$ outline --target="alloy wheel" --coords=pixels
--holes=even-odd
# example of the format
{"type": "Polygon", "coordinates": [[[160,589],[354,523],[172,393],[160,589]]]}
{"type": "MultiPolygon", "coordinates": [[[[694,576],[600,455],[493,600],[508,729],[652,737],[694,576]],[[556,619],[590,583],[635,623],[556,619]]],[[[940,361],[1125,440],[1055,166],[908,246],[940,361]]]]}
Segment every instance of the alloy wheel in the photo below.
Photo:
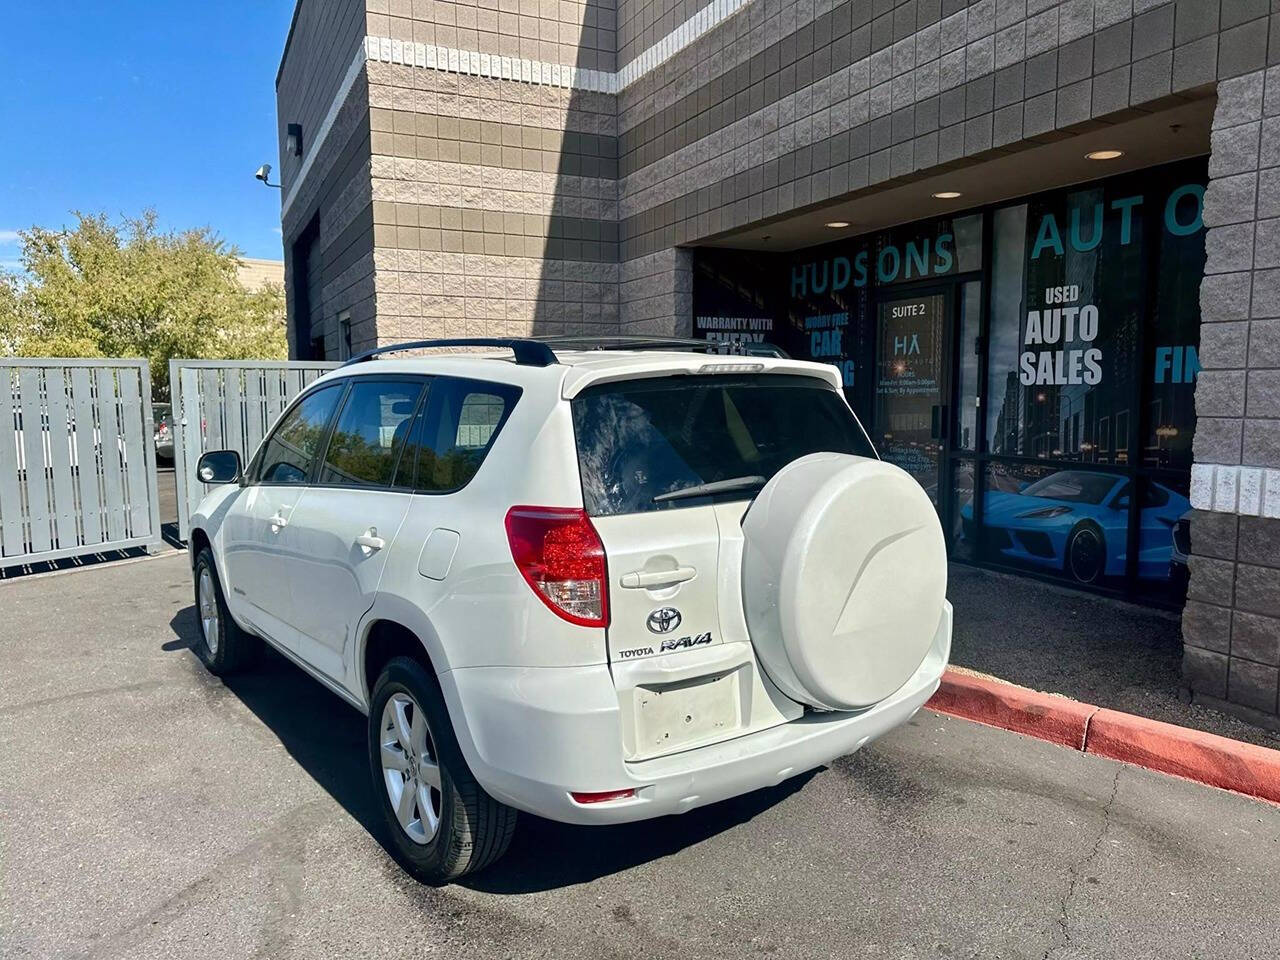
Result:
{"type": "Polygon", "coordinates": [[[438,757],[425,713],[410,694],[398,691],[387,700],[382,713],[380,753],[384,784],[397,821],[410,839],[419,844],[428,844],[439,830],[441,805],[441,776],[438,757]]]}
{"type": "Polygon", "coordinates": [[[210,569],[206,565],[200,569],[198,581],[198,604],[203,636],[210,655],[216,657],[220,641],[220,623],[216,592],[210,569]]]}
{"type": "Polygon", "coordinates": [[[1076,532],[1071,541],[1069,552],[1069,560],[1072,573],[1079,582],[1092,583],[1098,578],[1103,560],[1102,544],[1097,534],[1091,528],[1085,527],[1076,532]]]}

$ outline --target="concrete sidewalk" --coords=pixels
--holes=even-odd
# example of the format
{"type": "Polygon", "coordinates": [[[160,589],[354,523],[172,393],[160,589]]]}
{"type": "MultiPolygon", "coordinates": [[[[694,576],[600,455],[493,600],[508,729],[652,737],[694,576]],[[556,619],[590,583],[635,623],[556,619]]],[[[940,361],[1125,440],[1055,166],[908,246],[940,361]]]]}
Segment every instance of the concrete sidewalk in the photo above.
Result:
{"type": "Polygon", "coordinates": [[[1029,688],[1063,695],[1076,700],[1273,748],[1280,748],[1280,734],[1180,699],[1182,649],[1180,615],[965,565],[951,564],[948,593],[955,610],[952,664],[1029,688]]]}
{"type": "Polygon", "coordinates": [[[572,828],[523,817],[511,855],[468,883],[438,890],[417,886],[393,865],[378,843],[363,742],[364,719],[279,657],[226,685],[207,674],[186,648],[196,630],[186,558],[164,558],[0,585],[0,656],[8,681],[0,687],[0,863],[0,956],[114,958],[391,956],[621,958],[1006,957],[1262,957],[1275,953],[1274,907],[1280,900],[1280,808],[928,711],[860,753],[766,791],[664,820],[612,828],[572,828]]]}

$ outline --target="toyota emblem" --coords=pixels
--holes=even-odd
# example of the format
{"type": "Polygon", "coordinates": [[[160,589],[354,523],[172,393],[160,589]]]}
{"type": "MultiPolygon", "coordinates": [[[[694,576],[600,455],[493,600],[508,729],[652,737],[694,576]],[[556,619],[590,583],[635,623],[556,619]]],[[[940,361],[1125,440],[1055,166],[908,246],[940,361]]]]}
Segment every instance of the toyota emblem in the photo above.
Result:
{"type": "Polygon", "coordinates": [[[666,634],[678,628],[682,620],[680,611],[672,607],[664,607],[652,611],[647,618],[647,626],[650,631],[656,634],[666,634]]]}

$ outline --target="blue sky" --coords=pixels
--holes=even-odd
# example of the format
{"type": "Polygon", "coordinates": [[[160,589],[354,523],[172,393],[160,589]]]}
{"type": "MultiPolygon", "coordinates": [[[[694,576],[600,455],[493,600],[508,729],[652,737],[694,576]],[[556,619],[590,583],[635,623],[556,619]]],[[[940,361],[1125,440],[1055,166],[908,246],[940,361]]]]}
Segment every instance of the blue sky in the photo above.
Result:
{"type": "Polygon", "coordinates": [[[121,0],[9,0],[3,4],[4,36],[0,49],[0,267],[13,267],[18,251],[14,231],[34,224],[54,228],[73,222],[71,210],[104,211],[113,217],[154,207],[166,229],[208,225],[249,257],[282,258],[279,218],[280,193],[252,179],[254,170],[265,161],[277,167],[274,80],[292,12],[293,0],[209,0],[205,2],[121,0]]]}

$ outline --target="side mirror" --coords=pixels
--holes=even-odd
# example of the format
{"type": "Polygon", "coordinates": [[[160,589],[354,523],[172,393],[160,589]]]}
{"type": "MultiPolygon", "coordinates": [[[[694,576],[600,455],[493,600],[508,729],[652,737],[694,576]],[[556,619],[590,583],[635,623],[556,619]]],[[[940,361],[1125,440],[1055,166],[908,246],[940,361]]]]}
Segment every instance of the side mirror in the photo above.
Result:
{"type": "Polygon", "coordinates": [[[202,483],[219,485],[239,482],[242,474],[242,467],[239,452],[232,450],[208,451],[200,457],[197,467],[197,477],[202,483]]]}

